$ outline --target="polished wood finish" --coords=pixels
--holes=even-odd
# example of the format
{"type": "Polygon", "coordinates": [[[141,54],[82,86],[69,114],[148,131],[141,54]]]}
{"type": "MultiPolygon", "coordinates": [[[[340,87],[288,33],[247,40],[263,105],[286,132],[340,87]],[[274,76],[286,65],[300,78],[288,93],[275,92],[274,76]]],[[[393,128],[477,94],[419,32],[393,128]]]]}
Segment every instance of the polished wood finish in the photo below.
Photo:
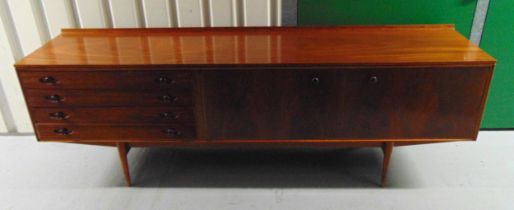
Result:
{"type": "Polygon", "coordinates": [[[477,134],[476,124],[480,122],[481,104],[484,99],[484,89],[490,75],[490,71],[478,68],[398,69],[353,69],[344,71],[320,68],[306,70],[280,70],[258,71],[224,70],[205,72],[205,99],[207,138],[212,139],[307,139],[311,138],[324,139],[383,139],[452,138],[475,139],[477,134]]]}
{"type": "Polygon", "coordinates": [[[65,72],[20,72],[19,75],[23,86],[27,88],[36,89],[61,90],[77,89],[84,90],[165,90],[173,89],[174,90],[191,90],[192,86],[192,76],[190,72],[176,71],[149,71],[145,72],[135,71],[106,71],[100,72],[96,71],[80,72],[75,72],[72,74],[65,72]]]}
{"type": "Polygon", "coordinates": [[[413,26],[325,27],[278,27],[218,28],[160,29],[71,29],[63,30],[62,34],[17,63],[17,67],[41,69],[38,67],[88,67],[95,66],[99,67],[124,66],[136,67],[140,65],[154,67],[158,65],[191,65],[195,66],[264,64],[269,65],[322,65],[333,64],[356,65],[449,65],[493,65],[495,60],[454,30],[453,25],[415,25],[413,26]]]}
{"type": "Polygon", "coordinates": [[[125,181],[127,186],[131,186],[132,185],[129,168],[128,162],[127,155],[130,149],[130,146],[126,143],[117,142],[116,144],[118,151],[119,156],[121,165],[124,173],[125,181]]]}
{"type": "Polygon", "coordinates": [[[414,25],[402,26],[263,28],[258,27],[240,28],[123,29],[69,29],[17,63],[16,67],[38,140],[112,146],[118,149],[127,184],[131,184],[126,156],[129,147],[243,147],[383,147],[384,161],[381,183],[386,184],[387,171],[393,146],[468,140],[476,140],[495,63],[493,58],[468,41],[449,25],[414,25]]]}
{"type": "Polygon", "coordinates": [[[194,124],[195,120],[194,112],[190,108],[176,107],[100,107],[83,107],[75,108],[71,107],[61,108],[51,108],[46,107],[42,108],[32,108],[33,121],[36,123],[59,123],[82,124],[167,124],[180,122],[181,123],[194,124]]]}
{"type": "Polygon", "coordinates": [[[41,141],[49,140],[78,141],[140,141],[144,140],[151,141],[174,140],[193,140],[196,136],[193,126],[175,123],[171,124],[163,125],[127,125],[123,124],[103,125],[84,125],[62,124],[35,124],[36,131],[41,141]],[[68,133],[57,132],[61,129],[66,129],[68,133]]]}
{"type": "Polygon", "coordinates": [[[25,91],[26,100],[29,106],[36,107],[111,107],[142,106],[185,107],[191,106],[193,103],[191,94],[189,93],[170,91],[119,91],[103,90],[99,91],[91,90],[51,90],[29,89],[25,91]]]}
{"type": "Polygon", "coordinates": [[[389,164],[391,157],[394,145],[394,142],[387,142],[382,144],[382,149],[384,157],[383,160],[383,164],[381,180],[381,186],[383,187],[386,185],[388,172],[389,166],[389,164]]]}

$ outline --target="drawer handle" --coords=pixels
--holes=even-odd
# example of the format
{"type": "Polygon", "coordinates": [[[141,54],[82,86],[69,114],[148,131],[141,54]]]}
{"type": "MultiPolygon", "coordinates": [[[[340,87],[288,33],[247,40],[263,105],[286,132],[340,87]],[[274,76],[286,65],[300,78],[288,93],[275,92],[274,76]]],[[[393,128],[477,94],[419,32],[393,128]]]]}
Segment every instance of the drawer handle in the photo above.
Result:
{"type": "Polygon", "coordinates": [[[165,76],[161,76],[159,77],[155,80],[157,83],[164,84],[170,84],[174,83],[174,80],[171,79],[165,76]]]}
{"type": "Polygon", "coordinates": [[[163,112],[159,114],[162,118],[166,118],[173,119],[175,120],[179,118],[179,115],[173,112],[163,112]]]}
{"type": "Polygon", "coordinates": [[[369,82],[372,84],[374,84],[378,83],[378,77],[376,76],[372,76],[369,78],[369,82]]]}
{"type": "Polygon", "coordinates": [[[321,80],[317,77],[313,77],[311,80],[314,85],[319,85],[320,81],[321,80]]]}
{"type": "Polygon", "coordinates": [[[165,103],[168,103],[177,101],[177,97],[168,95],[161,95],[163,96],[159,96],[158,99],[165,103]]]}
{"type": "Polygon", "coordinates": [[[45,96],[45,99],[50,101],[56,103],[63,101],[63,97],[62,97],[58,95],[48,95],[50,96],[45,96]]]}
{"type": "Polygon", "coordinates": [[[54,77],[50,76],[44,76],[46,77],[42,77],[40,80],[40,82],[50,85],[54,85],[58,82],[57,81],[54,77]]]}
{"type": "Polygon", "coordinates": [[[49,116],[49,118],[54,119],[62,120],[68,118],[68,115],[66,113],[62,112],[53,112],[55,113],[50,113],[49,116]]]}
{"type": "Polygon", "coordinates": [[[180,136],[181,134],[181,132],[174,128],[168,128],[161,131],[167,135],[176,136],[180,136]]]}
{"type": "Polygon", "coordinates": [[[60,129],[56,129],[55,128],[54,133],[62,135],[69,135],[73,132],[72,131],[66,128],[58,128],[60,129]]]}

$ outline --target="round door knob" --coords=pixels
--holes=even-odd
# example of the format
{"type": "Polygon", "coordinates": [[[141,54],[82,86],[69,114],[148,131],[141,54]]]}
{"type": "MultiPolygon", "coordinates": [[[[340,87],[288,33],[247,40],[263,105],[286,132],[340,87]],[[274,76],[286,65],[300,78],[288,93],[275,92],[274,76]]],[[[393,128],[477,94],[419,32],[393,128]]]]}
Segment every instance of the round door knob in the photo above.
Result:
{"type": "Polygon", "coordinates": [[[62,120],[67,118],[69,116],[66,113],[62,112],[53,112],[55,113],[50,113],[49,116],[51,119],[55,119],[62,120]]]}
{"type": "Polygon", "coordinates": [[[321,80],[317,77],[313,77],[311,80],[314,85],[319,85],[320,81],[321,80]]]}
{"type": "Polygon", "coordinates": [[[67,128],[58,128],[60,129],[56,129],[55,128],[54,133],[62,135],[69,135],[73,132],[67,128]]]}
{"type": "Polygon", "coordinates": [[[165,103],[175,102],[177,99],[177,97],[168,95],[161,95],[163,96],[159,96],[158,99],[165,103]]]}
{"type": "Polygon", "coordinates": [[[378,77],[376,76],[372,76],[369,78],[369,82],[372,84],[374,84],[378,83],[378,77]]]}
{"type": "Polygon", "coordinates": [[[63,99],[64,98],[58,95],[48,95],[50,96],[45,96],[45,99],[50,101],[53,102],[61,102],[63,99]]]}
{"type": "Polygon", "coordinates": [[[174,128],[167,128],[161,131],[167,135],[178,136],[182,135],[181,134],[181,132],[174,128]]]}
{"type": "Polygon", "coordinates": [[[163,118],[174,119],[178,119],[179,117],[179,115],[173,112],[165,112],[158,114],[163,118]]]}
{"type": "Polygon", "coordinates": [[[54,77],[50,76],[44,76],[46,77],[42,77],[40,80],[40,82],[47,84],[52,85],[57,83],[57,81],[54,77]]]}

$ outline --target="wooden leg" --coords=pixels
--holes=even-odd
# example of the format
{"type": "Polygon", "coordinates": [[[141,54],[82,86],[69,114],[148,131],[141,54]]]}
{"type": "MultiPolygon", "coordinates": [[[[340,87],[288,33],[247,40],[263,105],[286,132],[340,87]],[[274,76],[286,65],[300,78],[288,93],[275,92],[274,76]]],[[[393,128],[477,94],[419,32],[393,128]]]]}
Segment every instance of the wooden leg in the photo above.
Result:
{"type": "Polygon", "coordinates": [[[381,186],[383,187],[385,186],[387,181],[387,177],[389,165],[390,160],[394,145],[394,142],[387,142],[382,145],[382,149],[384,154],[383,163],[382,173],[381,182],[381,186]]]}
{"type": "Polygon", "coordinates": [[[130,146],[126,143],[125,143],[120,142],[116,143],[118,151],[121,164],[122,167],[124,172],[125,180],[127,186],[131,186],[131,181],[128,163],[127,156],[128,153],[130,149],[130,146]]]}

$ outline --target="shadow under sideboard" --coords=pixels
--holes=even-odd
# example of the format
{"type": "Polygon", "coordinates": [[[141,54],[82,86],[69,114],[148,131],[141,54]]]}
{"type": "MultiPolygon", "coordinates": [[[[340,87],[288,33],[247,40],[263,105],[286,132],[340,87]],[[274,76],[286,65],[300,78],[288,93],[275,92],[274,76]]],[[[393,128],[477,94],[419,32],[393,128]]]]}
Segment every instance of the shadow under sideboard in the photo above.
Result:
{"type": "MultiPolygon", "coordinates": [[[[150,188],[155,187],[212,188],[378,188],[380,183],[380,172],[382,168],[382,150],[375,148],[310,149],[306,148],[278,149],[189,149],[155,148],[133,148],[129,154],[129,159],[134,187],[150,188]]],[[[396,161],[391,169],[390,182],[388,188],[415,188],[419,181],[411,169],[400,167],[393,167],[397,164],[402,165],[405,158],[397,157],[403,154],[397,153],[392,155],[396,161]]],[[[111,165],[112,173],[104,173],[116,176],[104,179],[113,181],[106,185],[123,186],[121,170],[117,159],[113,159],[111,165]]]]}

